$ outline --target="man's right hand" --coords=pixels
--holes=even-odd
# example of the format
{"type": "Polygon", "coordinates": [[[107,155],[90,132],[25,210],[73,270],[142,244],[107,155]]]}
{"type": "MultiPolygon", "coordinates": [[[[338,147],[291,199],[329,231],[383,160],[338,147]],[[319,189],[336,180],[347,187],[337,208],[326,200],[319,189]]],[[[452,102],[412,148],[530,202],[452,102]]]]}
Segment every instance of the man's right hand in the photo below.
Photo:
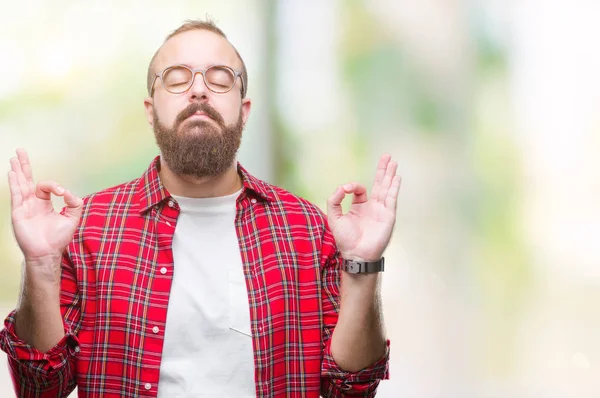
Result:
{"type": "Polygon", "coordinates": [[[72,193],[53,181],[42,181],[36,185],[33,180],[31,166],[27,152],[23,149],[16,149],[17,157],[10,158],[11,170],[8,174],[11,195],[12,217],[13,230],[18,244],[28,264],[45,263],[47,259],[61,257],[64,250],[72,238],[81,216],[83,201],[72,193]],[[66,207],[63,212],[59,213],[54,210],[51,200],[51,194],[63,196],[66,207]]]}

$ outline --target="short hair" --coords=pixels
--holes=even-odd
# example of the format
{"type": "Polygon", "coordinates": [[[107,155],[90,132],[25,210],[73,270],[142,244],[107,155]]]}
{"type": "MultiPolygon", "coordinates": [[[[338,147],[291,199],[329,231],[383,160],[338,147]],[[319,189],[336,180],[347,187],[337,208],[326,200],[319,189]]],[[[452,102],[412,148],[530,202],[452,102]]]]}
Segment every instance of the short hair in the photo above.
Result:
{"type": "MultiPolygon", "coordinates": [[[[214,21],[209,18],[205,20],[187,20],[179,27],[167,36],[163,43],[164,44],[170,39],[178,34],[188,31],[195,30],[204,30],[212,32],[228,40],[224,32],[218,27],[214,21]]],[[[155,60],[163,45],[161,45],[154,54],[149,64],[147,76],[147,86],[148,94],[150,95],[155,77],[154,66],[155,60]]],[[[248,82],[248,76],[246,66],[244,61],[236,48],[232,45],[238,58],[241,62],[242,66],[241,76],[243,85],[242,90],[242,98],[245,98],[247,92],[248,82]]]]}

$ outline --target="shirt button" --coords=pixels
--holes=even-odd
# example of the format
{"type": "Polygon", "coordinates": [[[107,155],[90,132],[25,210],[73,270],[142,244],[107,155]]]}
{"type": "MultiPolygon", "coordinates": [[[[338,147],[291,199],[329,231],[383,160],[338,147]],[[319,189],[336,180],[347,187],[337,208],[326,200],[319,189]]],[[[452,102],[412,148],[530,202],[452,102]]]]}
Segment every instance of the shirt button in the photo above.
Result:
{"type": "Polygon", "coordinates": [[[170,227],[171,227],[170,221],[169,223],[167,220],[166,224],[170,227]]]}
{"type": "Polygon", "coordinates": [[[252,198],[251,201],[252,204],[254,204],[258,201],[254,198],[252,198]]]}
{"type": "Polygon", "coordinates": [[[74,349],[75,352],[78,353],[79,353],[81,349],[80,348],[79,346],[75,346],[74,349]]]}
{"type": "Polygon", "coordinates": [[[171,200],[168,201],[168,206],[172,208],[173,206],[174,208],[174,202],[171,200]]]}
{"type": "Polygon", "coordinates": [[[146,383],[144,387],[145,387],[146,390],[150,390],[152,387],[152,386],[150,383],[146,383]]]}
{"type": "Polygon", "coordinates": [[[152,329],[153,333],[156,334],[159,332],[159,328],[156,326],[155,325],[152,329]]]}
{"type": "Polygon", "coordinates": [[[160,269],[160,273],[164,275],[165,273],[166,275],[167,271],[166,267],[163,267],[160,269]]]}

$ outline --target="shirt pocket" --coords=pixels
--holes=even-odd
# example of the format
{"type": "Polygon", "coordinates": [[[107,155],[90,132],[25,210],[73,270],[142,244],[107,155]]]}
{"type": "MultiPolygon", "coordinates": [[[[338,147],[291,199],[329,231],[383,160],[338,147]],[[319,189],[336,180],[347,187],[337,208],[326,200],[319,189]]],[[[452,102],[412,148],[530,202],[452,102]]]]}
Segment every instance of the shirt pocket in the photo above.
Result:
{"type": "Polygon", "coordinates": [[[229,289],[229,328],[233,331],[249,337],[251,337],[249,302],[246,284],[243,272],[240,266],[241,269],[229,270],[229,281],[228,285],[229,289]]]}

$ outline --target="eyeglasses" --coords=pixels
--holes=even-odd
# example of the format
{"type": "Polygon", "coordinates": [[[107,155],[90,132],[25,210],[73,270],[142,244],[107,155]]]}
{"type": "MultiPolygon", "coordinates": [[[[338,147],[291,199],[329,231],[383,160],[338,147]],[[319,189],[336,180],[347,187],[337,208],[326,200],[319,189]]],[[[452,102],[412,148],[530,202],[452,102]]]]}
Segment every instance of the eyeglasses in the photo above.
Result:
{"type": "MultiPolygon", "coordinates": [[[[189,90],[194,83],[196,74],[201,73],[206,86],[211,92],[222,94],[229,92],[235,85],[236,79],[242,75],[242,72],[235,71],[229,67],[220,65],[212,66],[206,69],[192,69],[184,65],[177,65],[168,67],[161,72],[156,74],[152,86],[150,97],[154,92],[154,84],[159,77],[163,86],[168,92],[175,94],[180,94],[189,90]]],[[[240,92],[244,98],[244,86],[243,79],[241,79],[242,88],[240,92]]]]}

